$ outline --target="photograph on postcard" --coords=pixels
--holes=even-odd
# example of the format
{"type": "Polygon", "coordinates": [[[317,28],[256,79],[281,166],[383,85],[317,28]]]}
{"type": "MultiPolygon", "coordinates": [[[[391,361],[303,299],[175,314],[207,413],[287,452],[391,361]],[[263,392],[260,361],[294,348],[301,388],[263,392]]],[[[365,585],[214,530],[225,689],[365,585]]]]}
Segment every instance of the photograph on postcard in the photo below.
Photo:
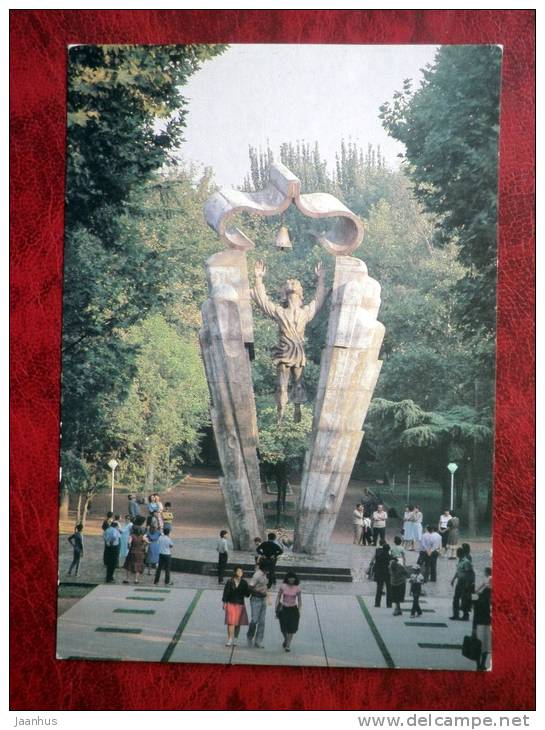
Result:
{"type": "Polygon", "coordinates": [[[67,146],[62,351],[62,398],[57,657],[61,659],[488,671],[492,663],[492,540],[499,106],[502,48],[495,45],[233,45],[75,45],[67,49],[67,146]]]}

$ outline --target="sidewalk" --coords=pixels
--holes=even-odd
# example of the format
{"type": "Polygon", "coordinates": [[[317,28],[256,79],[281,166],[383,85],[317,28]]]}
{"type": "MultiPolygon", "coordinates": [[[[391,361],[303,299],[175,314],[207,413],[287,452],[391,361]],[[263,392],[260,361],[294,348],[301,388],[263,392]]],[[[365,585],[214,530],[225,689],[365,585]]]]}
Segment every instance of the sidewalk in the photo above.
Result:
{"type": "Polygon", "coordinates": [[[404,604],[404,616],[394,617],[391,608],[376,609],[368,596],[311,593],[305,584],[300,629],[294,638],[291,653],[284,652],[281,646],[282,638],[272,605],[268,607],[265,636],[265,649],[247,648],[244,626],[236,647],[227,647],[220,590],[204,588],[102,585],[95,588],[58,619],[57,653],[58,659],[105,659],[114,660],[298,666],[397,668],[475,670],[475,664],[461,656],[461,643],[471,627],[468,623],[448,621],[450,601],[444,598],[428,597],[422,600],[423,616],[417,620],[409,618],[408,603],[404,604]]]}

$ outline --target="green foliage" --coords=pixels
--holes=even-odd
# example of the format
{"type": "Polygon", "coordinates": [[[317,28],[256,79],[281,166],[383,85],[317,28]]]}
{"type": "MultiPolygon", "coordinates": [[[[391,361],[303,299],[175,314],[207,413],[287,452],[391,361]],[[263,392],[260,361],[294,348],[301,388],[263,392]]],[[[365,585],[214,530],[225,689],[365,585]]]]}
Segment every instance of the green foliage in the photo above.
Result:
{"type": "MultiPolygon", "coordinates": [[[[158,172],[174,162],[169,154],[181,144],[188,104],[182,95],[183,85],[202,62],[222,51],[224,46],[79,46],[70,48],[68,75],[68,132],[63,341],[62,440],[63,452],[76,454],[96,476],[107,458],[120,447],[111,427],[117,407],[134,396],[134,379],[138,370],[137,356],[142,343],[127,335],[136,324],[160,311],[175,318],[176,280],[183,275],[183,257],[173,245],[174,234],[169,225],[169,210],[162,211],[163,223],[158,223],[158,211],[171,189],[183,190],[181,209],[189,201],[187,239],[201,218],[196,212],[210,185],[207,177],[198,185],[191,173],[182,174],[176,183],[158,172]]],[[[186,435],[180,434],[180,451],[186,450],[186,435]]],[[[193,310],[189,324],[194,330],[196,316],[193,310]]],[[[192,286],[189,276],[184,282],[183,286],[192,286]]],[[[208,233],[203,242],[211,242],[208,233]]]]}
{"type": "Polygon", "coordinates": [[[435,215],[439,242],[458,241],[459,257],[467,272],[456,288],[462,303],[461,311],[465,324],[475,331],[493,332],[495,323],[497,180],[501,49],[497,46],[445,46],[440,49],[433,64],[426,69],[421,87],[413,92],[411,82],[406,80],[402,91],[395,93],[392,104],[386,103],[381,108],[381,117],[388,132],[406,146],[407,169],[414,186],[415,195],[427,211],[435,215]]]}
{"type": "Polygon", "coordinates": [[[136,370],[127,399],[115,409],[111,423],[111,438],[118,442],[118,452],[128,470],[120,473],[132,487],[143,486],[144,477],[150,480],[150,470],[153,470],[153,477],[168,480],[171,474],[180,472],[184,463],[197,457],[201,429],[208,423],[208,391],[202,363],[195,337],[187,335],[183,337],[159,313],[149,317],[127,333],[127,338],[138,347],[136,370]]]}
{"type": "Polygon", "coordinates": [[[312,426],[312,407],[304,405],[301,408],[301,421],[297,423],[293,421],[292,406],[288,406],[287,413],[282,423],[277,425],[276,406],[269,400],[261,399],[258,404],[259,453],[262,463],[273,465],[285,462],[290,469],[300,470],[309,439],[312,426]]]}

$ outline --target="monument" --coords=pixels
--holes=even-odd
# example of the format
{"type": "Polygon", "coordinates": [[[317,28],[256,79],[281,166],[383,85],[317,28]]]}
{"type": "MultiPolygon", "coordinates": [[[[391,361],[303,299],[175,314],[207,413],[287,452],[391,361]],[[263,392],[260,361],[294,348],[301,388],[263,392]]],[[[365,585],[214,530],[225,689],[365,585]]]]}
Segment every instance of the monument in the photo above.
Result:
{"type": "Polygon", "coordinates": [[[254,290],[250,290],[245,252],[255,245],[240,229],[227,227],[229,218],[242,211],[264,216],[280,215],[293,203],[303,215],[331,224],[316,235],[318,242],[336,259],[326,342],[321,358],[320,373],[310,441],[305,459],[295,526],[295,551],[315,555],[325,554],[363,437],[362,428],[382,363],[378,358],[385,328],[377,320],[380,303],[380,285],[368,275],[366,263],[350,255],[363,240],[363,224],[357,216],[332,195],[324,193],[301,194],[301,183],[282,163],[272,163],[267,189],[253,194],[224,188],[210,197],[205,204],[205,218],[229,249],[212,256],[206,263],[209,297],[202,307],[201,347],[211,396],[211,417],[223,473],[220,481],[235,549],[250,549],[253,537],[265,533],[257,451],[258,441],[256,410],[252,384],[250,355],[253,351],[253,324],[251,300],[279,325],[279,341],[272,358],[277,368],[277,412],[279,421],[285,417],[290,379],[295,421],[300,417],[300,404],[306,400],[302,375],[306,361],[304,349],[305,328],[327,299],[323,266],[316,266],[317,287],[314,299],[305,306],[300,282],[290,278],[284,286],[284,306],[271,302],[264,287],[265,265],[256,263],[254,290]]]}

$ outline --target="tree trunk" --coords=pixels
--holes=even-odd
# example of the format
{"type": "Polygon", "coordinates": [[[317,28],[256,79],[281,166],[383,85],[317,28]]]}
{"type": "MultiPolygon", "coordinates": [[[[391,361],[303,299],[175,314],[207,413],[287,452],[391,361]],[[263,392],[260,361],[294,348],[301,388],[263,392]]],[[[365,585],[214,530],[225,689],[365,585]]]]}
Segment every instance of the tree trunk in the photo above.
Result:
{"type": "Polygon", "coordinates": [[[169,492],[171,485],[171,450],[168,446],[167,455],[166,478],[166,480],[165,491],[169,492]]]}
{"type": "Polygon", "coordinates": [[[69,520],[69,494],[68,490],[64,489],[61,493],[61,497],[59,511],[59,516],[60,520],[69,520]]]}
{"type": "Polygon", "coordinates": [[[155,478],[155,465],[153,461],[150,461],[147,467],[146,484],[148,492],[152,492],[153,490],[155,478]]]}
{"type": "Polygon", "coordinates": [[[79,524],[81,520],[81,511],[82,493],[80,492],[79,491],[78,495],[76,513],[76,524],[79,524]]]}
{"type": "Polygon", "coordinates": [[[92,499],[93,494],[86,494],[81,518],[81,522],[85,528],[85,526],[87,515],[89,505],[92,499]]]}
{"type": "Polygon", "coordinates": [[[475,482],[473,464],[472,460],[468,460],[466,466],[466,478],[468,502],[468,531],[471,536],[475,536],[477,533],[478,519],[478,491],[475,482]]]}

